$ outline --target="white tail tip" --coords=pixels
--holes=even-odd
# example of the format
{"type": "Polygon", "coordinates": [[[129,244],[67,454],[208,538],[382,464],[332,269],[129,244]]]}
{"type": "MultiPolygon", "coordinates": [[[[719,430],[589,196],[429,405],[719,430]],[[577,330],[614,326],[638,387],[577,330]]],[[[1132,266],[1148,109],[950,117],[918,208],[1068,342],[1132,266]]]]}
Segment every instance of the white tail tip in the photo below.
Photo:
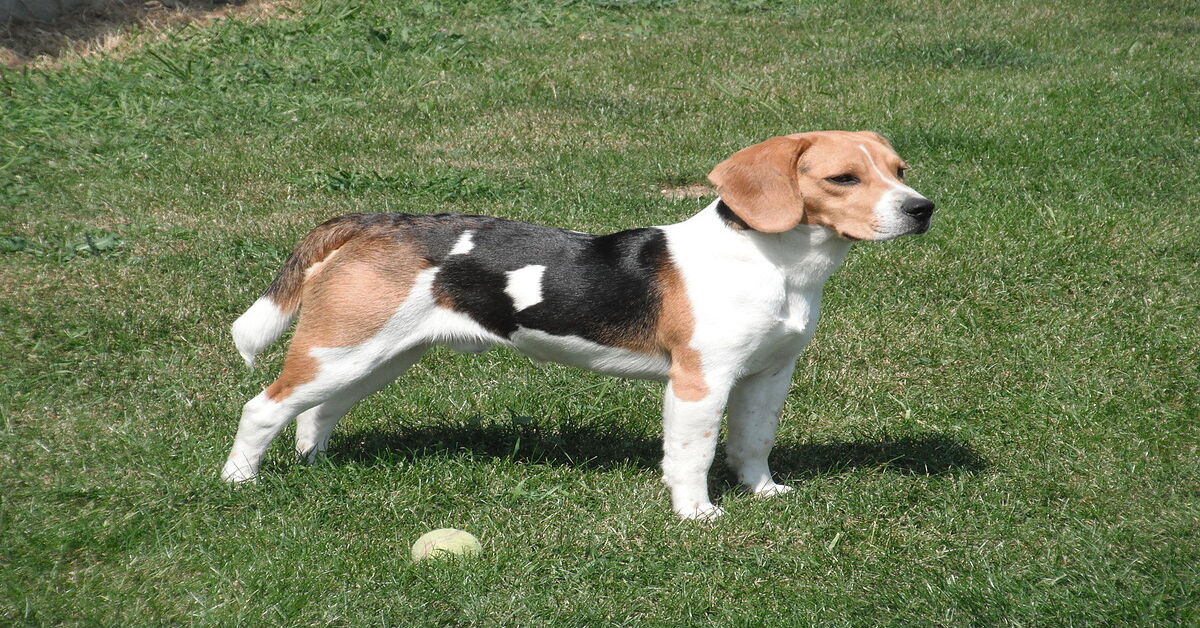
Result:
{"type": "Polygon", "coordinates": [[[231,330],[236,348],[248,366],[252,368],[257,355],[281,336],[291,323],[292,315],[284,312],[269,298],[264,297],[259,299],[233,323],[231,330]]]}

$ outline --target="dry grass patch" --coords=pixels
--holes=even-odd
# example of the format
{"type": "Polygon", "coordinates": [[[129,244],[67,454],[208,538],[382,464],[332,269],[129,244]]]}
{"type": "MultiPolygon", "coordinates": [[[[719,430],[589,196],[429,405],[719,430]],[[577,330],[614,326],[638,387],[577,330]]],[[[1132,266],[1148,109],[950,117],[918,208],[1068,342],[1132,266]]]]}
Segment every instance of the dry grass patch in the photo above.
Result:
{"type": "Polygon", "coordinates": [[[662,186],[659,191],[664,198],[671,200],[698,199],[716,195],[716,190],[709,185],[699,182],[695,182],[676,186],[662,186]]]}

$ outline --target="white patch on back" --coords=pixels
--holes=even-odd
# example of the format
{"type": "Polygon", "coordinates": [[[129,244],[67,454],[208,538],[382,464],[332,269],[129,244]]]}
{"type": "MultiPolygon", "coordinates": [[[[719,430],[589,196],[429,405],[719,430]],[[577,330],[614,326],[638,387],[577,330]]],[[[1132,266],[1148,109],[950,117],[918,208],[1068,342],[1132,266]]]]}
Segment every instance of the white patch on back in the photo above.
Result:
{"type": "Polygon", "coordinates": [[[546,267],[542,265],[529,265],[507,273],[508,281],[504,291],[513,299],[515,311],[520,311],[537,304],[543,300],[542,291],[542,277],[546,267]]]}
{"type": "Polygon", "coordinates": [[[473,239],[474,230],[467,230],[462,233],[449,253],[449,255],[461,255],[466,254],[473,250],[474,246],[473,239]]]}

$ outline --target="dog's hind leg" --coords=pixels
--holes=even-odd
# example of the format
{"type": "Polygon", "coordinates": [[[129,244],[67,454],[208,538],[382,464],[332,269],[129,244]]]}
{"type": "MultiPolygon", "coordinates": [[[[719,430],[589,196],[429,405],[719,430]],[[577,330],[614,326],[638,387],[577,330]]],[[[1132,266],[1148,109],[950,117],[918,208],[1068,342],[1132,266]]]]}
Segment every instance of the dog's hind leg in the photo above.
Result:
{"type": "Polygon", "coordinates": [[[307,451],[324,442],[337,419],[361,398],[386,384],[397,372],[395,366],[408,363],[393,361],[425,345],[417,329],[430,313],[432,298],[427,290],[434,274],[412,245],[389,232],[382,235],[362,235],[345,242],[315,270],[307,269],[303,287],[300,318],[280,378],[245,405],[232,449],[221,473],[225,481],[238,482],[253,479],[269,443],[290,420],[309,410],[299,428],[300,445],[307,451]]]}
{"type": "Polygon", "coordinates": [[[298,413],[312,406],[313,402],[302,403],[296,395],[280,400],[273,399],[265,390],[244,405],[234,443],[222,471],[222,478],[229,482],[244,482],[255,478],[264,453],[271,442],[281,429],[298,413]]]}
{"type": "Polygon", "coordinates": [[[223,480],[242,483],[255,477],[264,454],[270,443],[288,422],[301,413],[308,413],[299,429],[298,437],[303,438],[307,450],[310,437],[314,445],[328,434],[339,417],[361,398],[383,386],[420,357],[426,345],[411,342],[395,351],[371,342],[350,346],[327,348],[314,348],[311,343],[311,332],[302,320],[279,378],[244,406],[236,437],[222,472],[223,480]]]}
{"type": "Polygon", "coordinates": [[[318,454],[326,451],[331,434],[341,418],[353,405],[389,384],[417,362],[427,350],[427,346],[418,346],[398,354],[366,376],[334,393],[325,401],[303,412],[296,417],[296,451],[298,459],[311,464],[318,454]]]}

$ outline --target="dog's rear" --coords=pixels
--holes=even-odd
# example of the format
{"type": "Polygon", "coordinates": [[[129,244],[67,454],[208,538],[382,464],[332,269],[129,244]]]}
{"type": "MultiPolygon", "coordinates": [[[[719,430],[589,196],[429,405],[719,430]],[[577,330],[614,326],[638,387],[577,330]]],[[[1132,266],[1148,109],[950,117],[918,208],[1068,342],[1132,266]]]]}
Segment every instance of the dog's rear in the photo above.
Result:
{"type": "Polygon", "coordinates": [[[238,351],[248,366],[253,367],[256,356],[273,343],[287,330],[301,305],[303,288],[306,280],[318,273],[340,248],[371,225],[361,220],[363,215],[351,214],[332,219],[311,230],[295,247],[264,294],[232,324],[232,335],[238,351]]]}
{"type": "Polygon", "coordinates": [[[297,421],[297,452],[308,459],[324,448],[335,423],[353,404],[391,381],[418,360],[431,343],[429,331],[440,332],[439,339],[489,345],[475,330],[447,324],[432,330],[431,315],[435,308],[430,257],[445,254],[453,243],[447,235],[475,223],[478,218],[452,215],[416,216],[401,214],[350,214],[327,221],[310,232],[296,247],[261,298],[234,323],[232,331],[239,352],[248,364],[283,333],[299,311],[299,321],[278,379],[245,405],[235,442],[222,473],[225,480],[238,482],[253,479],[266,446],[292,417],[297,421]]]}

